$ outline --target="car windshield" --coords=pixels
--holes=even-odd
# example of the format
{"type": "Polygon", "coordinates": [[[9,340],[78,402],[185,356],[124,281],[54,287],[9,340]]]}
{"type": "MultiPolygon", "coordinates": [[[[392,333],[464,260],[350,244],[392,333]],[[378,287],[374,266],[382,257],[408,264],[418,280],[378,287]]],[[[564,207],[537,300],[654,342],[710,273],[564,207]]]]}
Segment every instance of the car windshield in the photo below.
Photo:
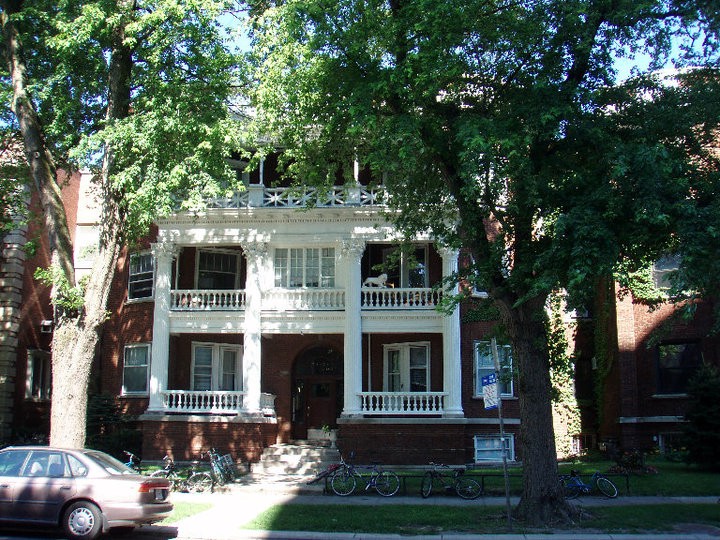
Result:
{"type": "Polygon", "coordinates": [[[120,461],[105,453],[97,451],[85,451],[84,455],[102,467],[109,473],[114,475],[129,474],[137,474],[136,472],[129,468],[120,461]]]}

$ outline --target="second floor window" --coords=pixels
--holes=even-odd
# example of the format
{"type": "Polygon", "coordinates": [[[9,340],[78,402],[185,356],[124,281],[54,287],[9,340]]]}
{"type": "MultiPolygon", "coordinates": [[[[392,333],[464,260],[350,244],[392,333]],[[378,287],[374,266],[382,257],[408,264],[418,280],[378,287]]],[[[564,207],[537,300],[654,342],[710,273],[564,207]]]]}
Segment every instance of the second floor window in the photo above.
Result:
{"type": "Polygon", "coordinates": [[[384,392],[425,392],[429,391],[430,359],[430,348],[428,343],[402,343],[400,344],[386,345],[384,349],[384,366],[385,370],[384,383],[384,392]]]}
{"type": "Polygon", "coordinates": [[[207,343],[195,343],[193,349],[192,389],[198,391],[236,391],[241,389],[241,352],[239,346],[207,343]]]}
{"type": "Polygon", "coordinates": [[[36,400],[48,400],[51,396],[51,356],[49,352],[38,350],[28,350],[26,398],[36,400]]]}
{"type": "Polygon", "coordinates": [[[657,394],[683,394],[687,393],[688,382],[701,366],[703,362],[701,349],[699,342],[685,342],[659,345],[657,349],[657,365],[658,375],[657,394]]]}
{"type": "MultiPolygon", "coordinates": [[[[495,372],[495,368],[490,341],[475,341],[475,397],[483,397],[482,380],[483,377],[495,372]]],[[[508,397],[513,396],[512,359],[512,353],[510,345],[497,345],[500,367],[498,392],[501,396],[508,397]]]]}
{"type": "Polygon", "coordinates": [[[154,265],[152,253],[146,253],[135,253],[130,256],[129,282],[128,285],[128,299],[152,298],[153,294],[154,272],[154,265]]]}
{"type": "Polygon", "coordinates": [[[232,290],[238,288],[238,268],[239,258],[237,253],[231,252],[212,251],[208,250],[198,252],[197,288],[208,290],[232,290]]]}
{"type": "Polygon", "coordinates": [[[122,391],[122,395],[131,395],[136,394],[145,395],[148,391],[148,387],[150,360],[150,344],[127,345],[124,350],[123,384],[122,391]]]}
{"type": "Polygon", "coordinates": [[[335,248],[276,248],[274,260],[275,268],[275,286],[287,288],[333,288],[335,284],[335,248]]]}

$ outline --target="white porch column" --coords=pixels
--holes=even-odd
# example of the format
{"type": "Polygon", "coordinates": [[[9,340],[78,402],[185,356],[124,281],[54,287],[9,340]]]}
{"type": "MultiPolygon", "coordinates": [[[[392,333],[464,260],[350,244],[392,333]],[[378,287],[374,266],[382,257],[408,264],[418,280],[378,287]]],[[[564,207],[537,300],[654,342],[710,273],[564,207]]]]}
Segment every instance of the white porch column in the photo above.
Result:
{"type": "Polygon", "coordinates": [[[152,252],[154,256],[155,270],[154,303],[153,334],[151,350],[150,367],[149,401],[148,412],[163,412],[163,401],[161,393],[167,389],[169,359],[170,319],[172,260],[176,253],[176,246],[168,242],[152,244],[152,252]]]}
{"type": "MultiPolygon", "coordinates": [[[[459,306],[455,306],[452,314],[443,317],[443,353],[444,361],[443,366],[444,390],[447,394],[444,405],[444,417],[464,417],[462,406],[462,380],[460,334],[460,319],[459,306]]],[[[458,250],[440,248],[440,252],[442,259],[442,272],[444,278],[450,276],[457,271],[458,263],[458,250]]],[[[457,284],[449,293],[457,293],[457,284]]]]}
{"type": "Polygon", "coordinates": [[[261,359],[261,322],[262,300],[262,270],[267,252],[267,248],[264,242],[255,241],[242,243],[247,265],[245,290],[246,294],[244,343],[242,367],[243,371],[243,388],[245,395],[243,406],[244,411],[250,413],[260,413],[261,383],[262,364],[261,359]]]}
{"type": "Polygon", "coordinates": [[[345,266],[345,273],[347,281],[345,287],[344,370],[344,405],[342,416],[347,417],[360,415],[361,410],[359,394],[362,390],[362,333],[361,310],[361,260],[365,247],[365,242],[358,239],[351,239],[342,241],[341,256],[345,266]]]}

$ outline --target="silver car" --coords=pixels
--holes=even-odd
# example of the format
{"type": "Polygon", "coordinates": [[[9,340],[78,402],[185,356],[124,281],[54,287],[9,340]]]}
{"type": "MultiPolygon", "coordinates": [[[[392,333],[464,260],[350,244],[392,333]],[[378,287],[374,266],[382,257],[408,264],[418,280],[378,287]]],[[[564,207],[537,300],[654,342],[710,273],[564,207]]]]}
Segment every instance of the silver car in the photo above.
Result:
{"type": "Polygon", "coordinates": [[[37,446],[19,446],[0,449],[0,523],[32,524],[61,527],[68,538],[90,540],[113,528],[130,529],[138,525],[155,523],[167,517],[173,507],[168,498],[170,484],[167,479],[145,477],[128,468],[118,460],[100,451],[85,449],[76,450],[37,446]]]}

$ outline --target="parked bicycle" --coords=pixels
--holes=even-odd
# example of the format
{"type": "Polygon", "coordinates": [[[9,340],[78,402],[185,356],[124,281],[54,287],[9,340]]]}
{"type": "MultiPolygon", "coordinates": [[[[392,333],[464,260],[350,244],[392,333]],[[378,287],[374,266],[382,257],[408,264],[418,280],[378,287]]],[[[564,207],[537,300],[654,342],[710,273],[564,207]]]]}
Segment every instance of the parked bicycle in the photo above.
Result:
{"type": "MultiPolygon", "coordinates": [[[[341,454],[340,464],[331,475],[330,486],[334,493],[339,496],[347,496],[352,494],[356,490],[358,479],[365,484],[364,490],[367,491],[371,488],[375,489],[380,495],[387,497],[393,496],[398,492],[400,485],[400,481],[397,475],[393,472],[381,469],[378,463],[366,466],[356,466],[353,464],[345,461],[341,454]],[[369,476],[361,474],[358,469],[371,471],[369,476]]],[[[350,454],[352,458],[354,454],[350,454]]]]}
{"type": "Polygon", "coordinates": [[[163,457],[163,468],[155,471],[149,475],[152,477],[162,477],[168,479],[170,482],[170,489],[174,491],[187,491],[187,481],[191,474],[195,472],[194,466],[186,470],[184,479],[180,469],[169,455],[163,457]]]}
{"type": "Polygon", "coordinates": [[[123,449],[123,453],[127,456],[128,460],[124,464],[131,469],[139,473],[143,473],[140,466],[141,460],[142,462],[141,458],[129,451],[123,449]]]}
{"type": "Polygon", "coordinates": [[[584,483],[579,474],[576,470],[572,470],[570,475],[561,475],[560,480],[565,498],[570,499],[575,498],[582,494],[590,494],[596,490],[599,491],[608,498],[615,498],[618,494],[618,490],[615,484],[609,479],[597,471],[591,475],[589,483],[584,483]]]}
{"type": "Polygon", "coordinates": [[[439,463],[430,462],[429,464],[432,468],[426,472],[422,480],[420,492],[423,498],[428,498],[431,494],[435,485],[439,485],[447,492],[453,492],[464,499],[477,499],[482,493],[482,486],[476,480],[465,475],[465,469],[455,468],[439,463]]]}
{"type": "Polygon", "coordinates": [[[207,458],[210,463],[210,471],[199,471],[189,476],[186,482],[188,490],[196,492],[213,491],[216,485],[223,485],[235,479],[234,469],[235,467],[231,457],[228,455],[222,457],[215,448],[211,448],[208,452],[201,453],[201,459],[207,458]]]}

